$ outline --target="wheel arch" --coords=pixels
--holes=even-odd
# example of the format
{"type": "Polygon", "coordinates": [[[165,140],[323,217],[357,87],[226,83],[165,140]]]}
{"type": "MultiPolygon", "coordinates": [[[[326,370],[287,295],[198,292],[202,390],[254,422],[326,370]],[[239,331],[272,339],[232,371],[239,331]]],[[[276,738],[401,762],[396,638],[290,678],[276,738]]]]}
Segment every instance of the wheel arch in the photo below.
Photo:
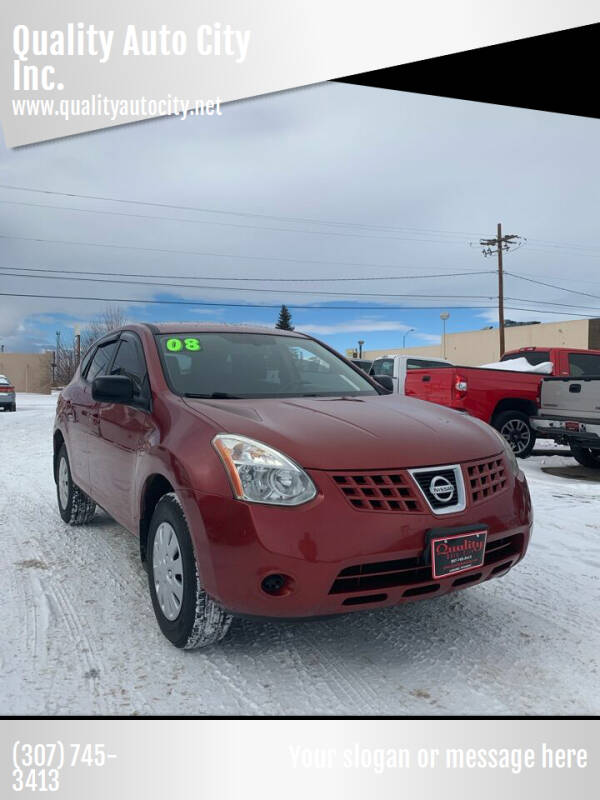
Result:
{"type": "Polygon", "coordinates": [[[159,473],[155,473],[147,477],[142,490],[140,499],[139,536],[140,557],[143,564],[146,564],[147,558],[147,542],[151,519],[155,508],[161,498],[166,494],[175,492],[173,485],[165,476],[159,473]]]}
{"type": "Polygon", "coordinates": [[[56,429],[53,435],[53,474],[55,483],[57,482],[58,468],[58,457],[60,450],[64,443],[66,448],[66,446],[64,437],[60,429],[56,429]]]}
{"type": "Polygon", "coordinates": [[[528,416],[534,416],[537,412],[537,406],[533,401],[522,398],[506,398],[498,402],[491,416],[491,423],[493,424],[495,419],[502,413],[509,411],[518,411],[527,415],[528,416]]]}

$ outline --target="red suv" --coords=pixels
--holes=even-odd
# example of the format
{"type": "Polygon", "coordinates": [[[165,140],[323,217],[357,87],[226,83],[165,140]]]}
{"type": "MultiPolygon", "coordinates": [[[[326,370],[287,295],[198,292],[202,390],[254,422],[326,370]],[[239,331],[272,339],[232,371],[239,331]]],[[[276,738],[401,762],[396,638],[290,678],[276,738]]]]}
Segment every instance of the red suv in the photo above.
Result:
{"type": "Polygon", "coordinates": [[[98,504],[139,538],[141,558],[148,572],[151,598],[161,630],[175,646],[192,649],[223,638],[234,615],[298,619],[384,606],[448,592],[505,574],[526,552],[533,520],[527,483],[508,444],[487,424],[438,405],[392,394],[324,344],[304,334],[241,326],[182,324],[135,324],[104,337],[87,352],[75,377],[59,396],[54,434],[54,470],[60,514],[68,524],[89,523],[98,504]]]}

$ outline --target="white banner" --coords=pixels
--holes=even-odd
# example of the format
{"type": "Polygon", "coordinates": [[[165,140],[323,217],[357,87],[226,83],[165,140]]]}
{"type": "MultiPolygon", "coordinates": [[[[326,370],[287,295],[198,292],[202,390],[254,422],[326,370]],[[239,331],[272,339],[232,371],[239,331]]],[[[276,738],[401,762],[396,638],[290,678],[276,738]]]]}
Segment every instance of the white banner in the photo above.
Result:
{"type": "Polygon", "coordinates": [[[266,0],[250,3],[245,0],[184,0],[170,5],[158,0],[90,1],[64,0],[60,3],[43,3],[38,0],[13,0],[2,5],[2,74],[0,108],[6,143],[11,147],[168,114],[219,114],[225,102],[363,72],[597,22],[600,16],[598,0],[507,0],[500,6],[491,0],[421,0],[417,2],[338,0],[266,0]]]}
{"type": "Polygon", "coordinates": [[[570,797],[585,800],[596,798],[599,779],[597,721],[442,720],[269,720],[215,720],[41,721],[0,722],[3,764],[0,782],[3,797],[32,797],[40,793],[68,800],[140,799],[163,800],[167,797],[233,800],[281,795],[289,800],[328,798],[396,800],[407,796],[418,800],[439,795],[449,800],[479,798],[493,800],[570,797]]]}

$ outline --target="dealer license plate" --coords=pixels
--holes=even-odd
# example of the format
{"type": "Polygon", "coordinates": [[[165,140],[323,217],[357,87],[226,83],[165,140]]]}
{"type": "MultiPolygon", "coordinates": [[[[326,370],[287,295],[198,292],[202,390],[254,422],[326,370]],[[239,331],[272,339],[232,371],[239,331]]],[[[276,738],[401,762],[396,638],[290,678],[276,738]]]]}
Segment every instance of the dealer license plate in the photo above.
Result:
{"type": "Polygon", "coordinates": [[[431,555],[433,578],[439,578],[449,575],[464,572],[482,566],[484,561],[487,532],[482,530],[473,532],[436,537],[431,540],[431,555]]]}

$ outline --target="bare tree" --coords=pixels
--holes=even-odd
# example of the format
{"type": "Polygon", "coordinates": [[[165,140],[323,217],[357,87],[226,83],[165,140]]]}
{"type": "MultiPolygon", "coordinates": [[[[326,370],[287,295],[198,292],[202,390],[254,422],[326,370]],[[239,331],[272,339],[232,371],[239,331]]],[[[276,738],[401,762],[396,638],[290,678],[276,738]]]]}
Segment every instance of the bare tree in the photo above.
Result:
{"type": "Polygon", "coordinates": [[[120,306],[110,305],[102,312],[94,318],[82,329],[80,341],[82,354],[98,339],[111,331],[120,327],[127,323],[127,319],[124,311],[120,306]]]}
{"type": "MultiPolygon", "coordinates": [[[[126,315],[120,306],[107,306],[104,312],[95,317],[80,331],[80,354],[83,355],[95,341],[111,331],[124,325],[127,321],[126,315]]],[[[77,350],[74,339],[68,344],[61,344],[55,356],[55,385],[63,386],[70,382],[78,366],[77,350]]]]}
{"type": "Polygon", "coordinates": [[[58,386],[64,386],[70,382],[76,370],[78,364],[76,351],[74,343],[66,346],[61,344],[55,354],[55,384],[58,386]]]}

